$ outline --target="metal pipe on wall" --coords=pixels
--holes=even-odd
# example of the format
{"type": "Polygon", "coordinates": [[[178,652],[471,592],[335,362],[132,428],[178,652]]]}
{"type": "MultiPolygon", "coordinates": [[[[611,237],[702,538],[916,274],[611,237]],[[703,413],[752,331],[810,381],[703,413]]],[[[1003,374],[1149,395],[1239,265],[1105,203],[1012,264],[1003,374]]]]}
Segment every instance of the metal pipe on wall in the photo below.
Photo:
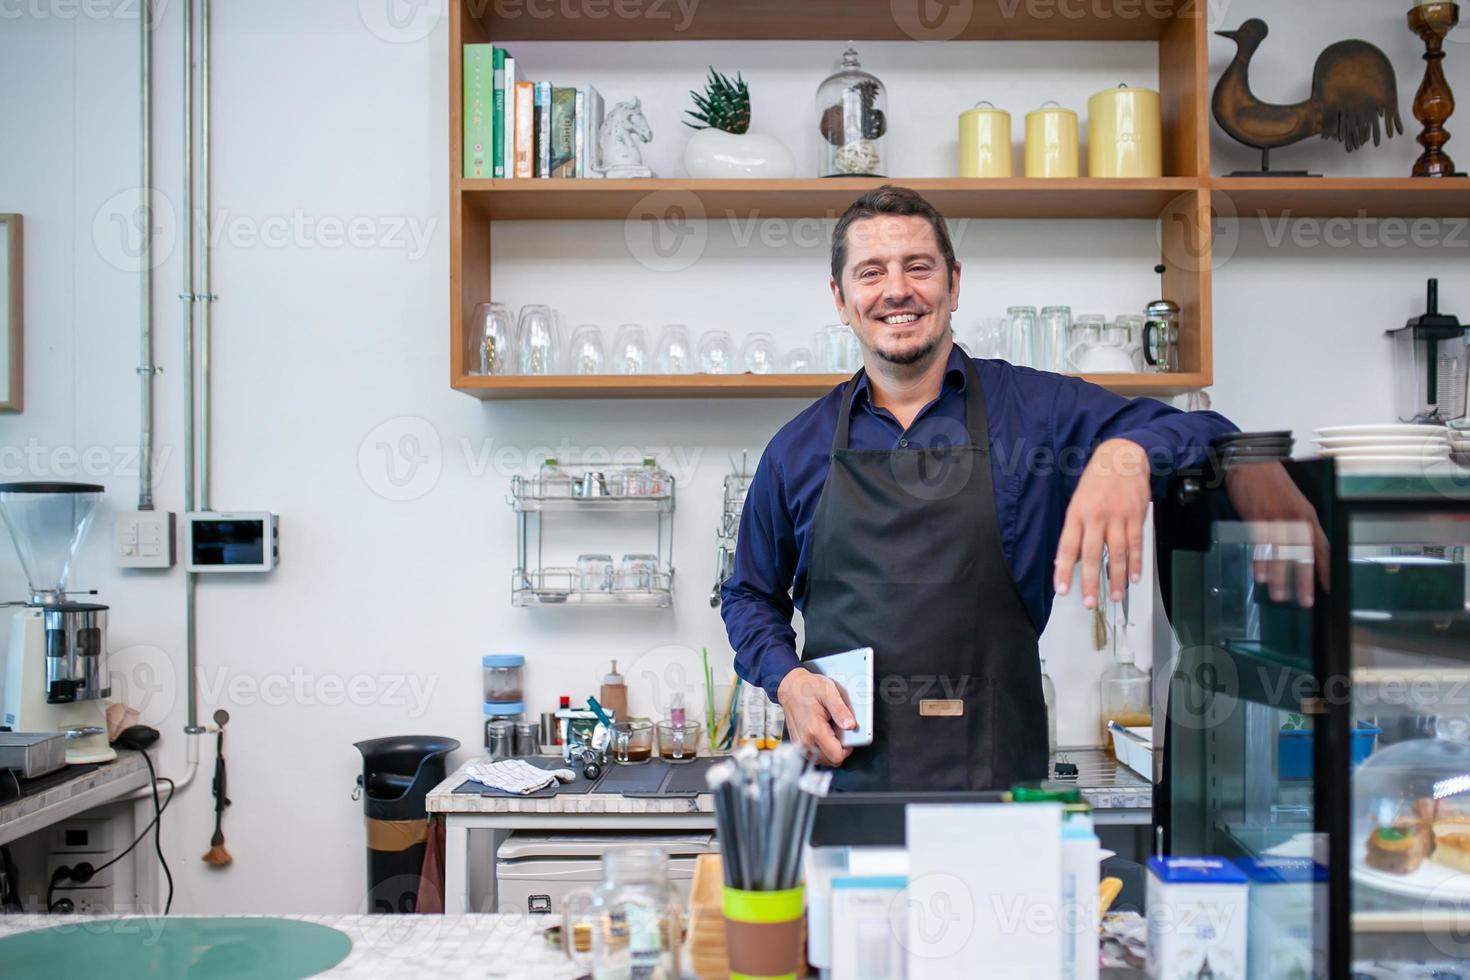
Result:
{"type": "MultiPolygon", "coordinates": [[[[195,479],[196,465],[195,423],[196,411],[194,334],[196,326],[194,308],[196,297],[194,274],[194,245],[197,228],[193,192],[193,153],[194,143],[193,110],[194,81],[193,70],[193,2],[189,0],[183,5],[183,195],[185,232],[183,236],[184,286],[181,298],[184,302],[184,371],[185,403],[184,426],[185,458],[185,510],[197,510],[195,479]]],[[[196,579],[194,573],[185,571],[185,624],[187,711],[186,733],[196,735],[205,731],[198,725],[196,664],[197,656],[196,601],[196,579]]]]}
{"type": "Polygon", "coordinates": [[[211,510],[211,399],[210,395],[211,321],[211,307],[215,298],[211,289],[211,204],[210,129],[211,78],[209,57],[211,0],[200,0],[200,111],[199,184],[202,237],[199,254],[200,274],[198,300],[200,304],[199,477],[199,510],[211,510]]]}
{"type": "Polygon", "coordinates": [[[143,230],[142,263],[140,274],[140,364],[137,370],[140,378],[140,456],[138,498],[138,510],[153,510],[153,442],[154,414],[153,409],[154,379],[159,370],[153,361],[152,316],[153,210],[151,136],[152,87],[151,82],[151,39],[153,27],[153,8],[149,2],[140,6],[140,192],[142,199],[141,215],[146,224],[143,230]]]}

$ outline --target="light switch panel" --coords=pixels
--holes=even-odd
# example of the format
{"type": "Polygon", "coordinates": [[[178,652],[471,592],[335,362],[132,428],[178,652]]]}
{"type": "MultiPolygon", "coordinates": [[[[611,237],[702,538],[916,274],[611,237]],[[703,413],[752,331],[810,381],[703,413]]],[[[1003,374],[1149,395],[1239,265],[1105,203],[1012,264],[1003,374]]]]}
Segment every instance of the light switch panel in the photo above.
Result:
{"type": "Polygon", "coordinates": [[[156,511],[128,511],[117,514],[115,526],[115,556],[118,566],[126,568],[169,568],[175,563],[176,517],[175,513],[156,511]]]}

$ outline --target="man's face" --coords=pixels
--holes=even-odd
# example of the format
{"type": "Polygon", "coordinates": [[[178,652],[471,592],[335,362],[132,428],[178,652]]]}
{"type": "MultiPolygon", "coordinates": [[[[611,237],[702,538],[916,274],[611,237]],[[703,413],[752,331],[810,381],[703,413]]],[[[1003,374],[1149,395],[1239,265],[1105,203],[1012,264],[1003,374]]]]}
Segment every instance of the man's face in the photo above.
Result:
{"type": "Polygon", "coordinates": [[[890,363],[906,365],[922,362],[937,351],[947,353],[951,335],[951,312],[957,308],[959,288],[958,264],[951,274],[947,268],[932,226],[923,216],[881,215],[854,222],[847,230],[847,252],[840,293],[836,282],[832,284],[833,296],[843,323],[851,327],[865,350],[890,363]]]}

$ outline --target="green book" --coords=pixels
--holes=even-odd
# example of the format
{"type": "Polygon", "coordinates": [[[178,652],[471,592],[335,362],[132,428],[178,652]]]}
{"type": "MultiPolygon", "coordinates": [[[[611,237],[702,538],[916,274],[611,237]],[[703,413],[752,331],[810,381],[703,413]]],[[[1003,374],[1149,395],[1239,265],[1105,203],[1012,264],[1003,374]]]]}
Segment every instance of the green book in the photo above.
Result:
{"type": "Polygon", "coordinates": [[[575,177],[576,154],[575,111],[576,89],[569,87],[553,87],[550,117],[550,176],[556,178],[568,178],[575,177]]]}
{"type": "Polygon", "coordinates": [[[463,176],[467,178],[488,178],[493,175],[494,91],[493,46],[488,44],[464,45],[463,60],[463,176]]]}
{"type": "Polygon", "coordinates": [[[505,68],[506,50],[499,47],[493,47],[493,115],[492,138],[492,174],[497,179],[505,177],[505,158],[504,154],[506,117],[505,112],[506,101],[505,92],[505,68]]]}

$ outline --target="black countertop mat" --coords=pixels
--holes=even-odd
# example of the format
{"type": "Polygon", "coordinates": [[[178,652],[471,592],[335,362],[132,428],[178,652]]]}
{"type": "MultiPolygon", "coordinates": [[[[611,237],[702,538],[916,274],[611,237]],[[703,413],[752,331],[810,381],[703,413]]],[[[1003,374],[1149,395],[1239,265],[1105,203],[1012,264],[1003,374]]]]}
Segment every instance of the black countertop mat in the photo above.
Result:
{"type": "Polygon", "coordinates": [[[652,761],[645,764],[632,766],[609,763],[608,767],[596,785],[596,792],[629,795],[656,796],[671,767],[662,761],[652,761]]]}
{"type": "Polygon", "coordinates": [[[569,783],[560,783],[529,794],[519,794],[491,788],[472,780],[466,780],[452,792],[462,794],[521,799],[531,799],[546,798],[559,795],[577,795],[589,793],[593,788],[596,782],[582,777],[577,766],[567,766],[560,757],[546,756],[523,757],[523,761],[539,768],[548,769],[569,768],[578,774],[576,779],[569,783]]]}
{"type": "Polygon", "coordinates": [[[706,780],[706,775],[711,766],[722,760],[711,757],[702,757],[688,763],[668,764],[673,771],[663,786],[660,795],[665,796],[690,796],[709,792],[706,780]]]}

